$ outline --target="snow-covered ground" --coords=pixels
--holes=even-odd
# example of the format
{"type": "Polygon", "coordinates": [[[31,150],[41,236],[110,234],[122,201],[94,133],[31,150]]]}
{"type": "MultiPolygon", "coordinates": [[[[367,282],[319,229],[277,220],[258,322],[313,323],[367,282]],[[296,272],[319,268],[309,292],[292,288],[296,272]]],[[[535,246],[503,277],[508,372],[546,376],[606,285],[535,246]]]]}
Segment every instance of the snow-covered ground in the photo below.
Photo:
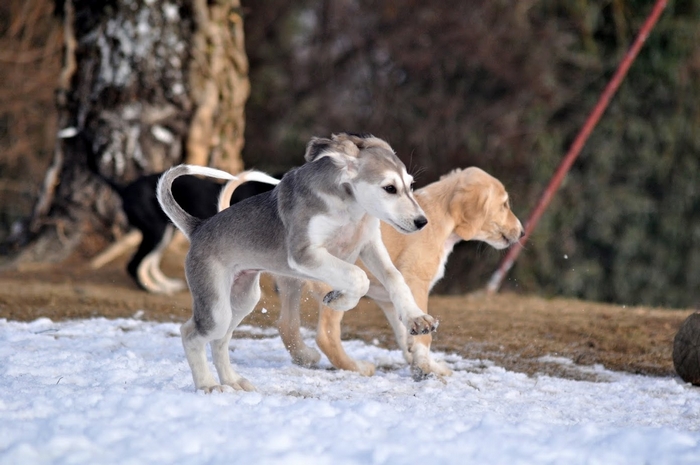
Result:
{"type": "Polygon", "coordinates": [[[108,320],[96,319],[56,323],[46,319],[23,323],[0,320],[0,464],[188,464],[423,464],[618,464],[700,464],[700,390],[672,378],[653,378],[594,369],[603,382],[582,382],[544,376],[530,377],[498,368],[489,362],[441,354],[456,372],[444,383],[436,378],[414,383],[398,351],[390,351],[356,341],[345,342],[348,352],[355,357],[372,361],[382,367],[373,378],[329,369],[328,361],[318,370],[293,366],[276,332],[243,326],[232,343],[232,359],[240,372],[256,385],[258,392],[195,393],[176,324],[144,322],[137,319],[108,320]]]}

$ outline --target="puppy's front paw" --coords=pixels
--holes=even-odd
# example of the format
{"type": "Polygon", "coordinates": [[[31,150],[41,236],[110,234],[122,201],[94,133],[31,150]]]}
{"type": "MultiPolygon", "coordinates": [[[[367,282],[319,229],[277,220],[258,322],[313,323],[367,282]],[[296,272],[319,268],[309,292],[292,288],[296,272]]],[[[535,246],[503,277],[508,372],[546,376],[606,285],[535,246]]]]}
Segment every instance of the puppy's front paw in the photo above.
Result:
{"type": "Polygon", "coordinates": [[[332,305],[331,304],[342,296],[342,292],[338,290],[332,290],[325,295],[323,299],[323,303],[328,306],[332,305]]]}
{"type": "Polygon", "coordinates": [[[353,309],[359,302],[360,296],[354,296],[343,291],[333,290],[324,296],[323,303],[334,310],[345,311],[353,309]]]}
{"type": "Polygon", "coordinates": [[[431,316],[427,314],[409,320],[407,327],[411,335],[428,334],[436,330],[438,326],[439,322],[431,316]]]}

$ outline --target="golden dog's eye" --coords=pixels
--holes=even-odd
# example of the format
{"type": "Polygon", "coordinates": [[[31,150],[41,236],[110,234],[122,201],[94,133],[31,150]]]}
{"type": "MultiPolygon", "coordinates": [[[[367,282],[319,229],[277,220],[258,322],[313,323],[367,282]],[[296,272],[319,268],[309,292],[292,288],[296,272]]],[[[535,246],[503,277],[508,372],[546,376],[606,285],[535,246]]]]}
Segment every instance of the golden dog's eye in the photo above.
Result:
{"type": "Polygon", "coordinates": [[[388,193],[391,194],[396,194],[397,192],[397,190],[395,186],[393,185],[389,185],[382,188],[388,193]]]}

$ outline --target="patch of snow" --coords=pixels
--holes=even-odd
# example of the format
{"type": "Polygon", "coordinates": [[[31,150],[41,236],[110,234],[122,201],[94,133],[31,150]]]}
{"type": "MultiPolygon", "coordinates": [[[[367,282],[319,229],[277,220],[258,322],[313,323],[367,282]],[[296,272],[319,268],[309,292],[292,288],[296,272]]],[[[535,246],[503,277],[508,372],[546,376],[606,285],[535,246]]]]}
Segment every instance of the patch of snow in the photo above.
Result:
{"type": "MultiPolygon", "coordinates": [[[[134,319],[91,319],[57,323],[45,318],[27,323],[0,320],[0,464],[184,463],[385,464],[460,464],[469,463],[514,464],[658,463],[679,464],[697,463],[700,456],[700,390],[673,378],[657,378],[605,371],[607,382],[587,382],[510,372],[487,361],[467,360],[455,355],[437,354],[456,372],[444,382],[434,379],[414,383],[399,350],[388,350],[354,340],[344,342],[349,355],[387,367],[372,377],[332,369],[324,358],[319,369],[307,369],[293,365],[275,330],[243,326],[232,343],[232,360],[240,373],[256,385],[258,392],[194,393],[190,370],[184,357],[177,324],[147,322],[134,319]],[[257,332],[270,337],[246,337],[257,332]]],[[[313,332],[303,334],[312,345],[313,332]]]]}

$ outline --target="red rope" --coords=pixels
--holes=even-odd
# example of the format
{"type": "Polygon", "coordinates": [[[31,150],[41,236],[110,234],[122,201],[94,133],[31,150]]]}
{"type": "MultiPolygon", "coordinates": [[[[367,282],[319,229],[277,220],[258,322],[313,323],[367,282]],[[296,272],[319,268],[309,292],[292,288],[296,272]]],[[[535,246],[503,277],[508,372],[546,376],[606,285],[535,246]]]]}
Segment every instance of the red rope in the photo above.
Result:
{"type": "Polygon", "coordinates": [[[622,60],[615,73],[606,87],[591,113],[549,183],[525,225],[525,233],[520,242],[511,247],[498,268],[491,277],[486,289],[488,293],[494,293],[498,291],[503,280],[517,258],[536,225],[568,171],[577,157],[590,134],[601,117],[648,36],[667,4],[667,0],[657,0],[655,6],[640,30],[633,44],[622,60]]]}

